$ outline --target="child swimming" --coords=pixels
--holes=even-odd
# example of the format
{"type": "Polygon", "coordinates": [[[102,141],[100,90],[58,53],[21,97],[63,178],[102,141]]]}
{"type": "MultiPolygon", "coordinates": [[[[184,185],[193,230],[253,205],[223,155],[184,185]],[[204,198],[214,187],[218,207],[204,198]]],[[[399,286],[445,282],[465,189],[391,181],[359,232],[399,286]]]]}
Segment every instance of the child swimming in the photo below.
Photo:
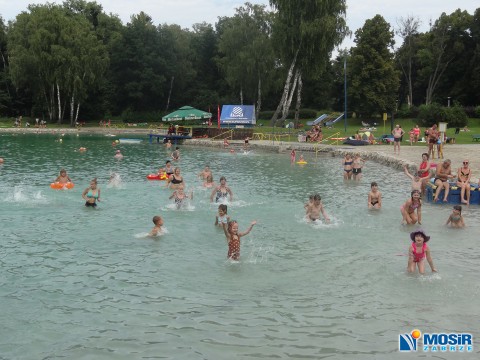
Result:
{"type": "Polygon", "coordinates": [[[320,214],[322,214],[326,222],[329,224],[330,220],[324,209],[323,204],[322,204],[320,195],[316,194],[315,194],[313,198],[313,203],[309,204],[306,208],[306,215],[307,219],[311,221],[315,221],[320,219],[320,214]]]}
{"type": "Polygon", "coordinates": [[[453,211],[450,215],[445,225],[449,226],[449,223],[452,228],[461,228],[465,227],[464,219],[461,213],[462,211],[462,206],[460,205],[457,205],[453,206],[453,211]]]}
{"type": "Polygon", "coordinates": [[[160,235],[164,232],[162,230],[163,222],[163,218],[162,220],[161,216],[154,216],[152,220],[155,226],[154,226],[149,234],[149,236],[155,236],[160,235]]]}
{"type": "Polygon", "coordinates": [[[425,270],[425,265],[424,261],[426,257],[432,272],[437,272],[432,260],[429,247],[426,243],[430,240],[430,236],[427,236],[423,230],[419,229],[414,231],[410,235],[412,242],[411,247],[409,247],[409,256],[407,269],[409,273],[414,273],[417,267],[420,274],[424,274],[425,270]]]}
{"type": "Polygon", "coordinates": [[[227,258],[233,260],[239,260],[240,254],[240,239],[251,231],[253,227],[256,223],[256,221],[252,221],[248,229],[244,232],[238,232],[238,225],[237,221],[233,220],[227,223],[229,224],[224,223],[222,224],[224,231],[228,244],[228,251],[227,258]]]}
{"type": "Polygon", "coordinates": [[[175,190],[169,198],[169,200],[173,198],[177,209],[180,209],[184,203],[185,199],[193,199],[193,192],[190,192],[190,194],[186,194],[184,191],[184,187],[182,186],[175,190]]]}
{"type": "Polygon", "coordinates": [[[378,189],[378,185],[376,182],[372,182],[371,185],[371,191],[369,192],[368,199],[368,208],[371,209],[380,209],[382,205],[382,195],[380,191],[378,189]]]}
{"type": "Polygon", "coordinates": [[[406,224],[412,225],[416,223],[421,224],[421,209],[422,203],[420,197],[420,190],[413,190],[411,193],[411,198],[406,201],[400,208],[403,217],[402,222],[403,225],[408,225],[406,224]],[[416,215],[415,213],[416,210],[416,215]]]}
{"type": "Polygon", "coordinates": [[[227,214],[227,205],[223,204],[220,204],[218,208],[218,215],[216,216],[215,225],[218,226],[223,226],[223,224],[227,224],[230,220],[230,218],[227,214]]]}

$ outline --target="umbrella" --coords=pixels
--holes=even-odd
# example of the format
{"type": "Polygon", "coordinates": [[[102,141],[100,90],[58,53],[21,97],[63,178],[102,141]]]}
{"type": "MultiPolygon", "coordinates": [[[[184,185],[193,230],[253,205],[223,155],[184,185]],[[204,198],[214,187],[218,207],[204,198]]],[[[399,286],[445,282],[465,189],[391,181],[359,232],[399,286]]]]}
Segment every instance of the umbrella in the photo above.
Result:
{"type": "Polygon", "coordinates": [[[179,109],[161,118],[163,122],[167,121],[190,120],[196,120],[209,119],[213,116],[211,113],[196,109],[190,106],[184,106],[179,109]]]}

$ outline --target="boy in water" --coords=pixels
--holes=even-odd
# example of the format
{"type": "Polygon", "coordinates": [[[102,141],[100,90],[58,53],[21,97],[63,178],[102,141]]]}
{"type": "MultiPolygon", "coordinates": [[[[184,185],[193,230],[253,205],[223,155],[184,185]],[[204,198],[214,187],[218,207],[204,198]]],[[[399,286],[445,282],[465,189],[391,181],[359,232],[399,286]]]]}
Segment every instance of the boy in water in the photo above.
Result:
{"type": "Polygon", "coordinates": [[[422,193],[423,180],[422,180],[418,174],[418,172],[414,175],[410,174],[406,165],[404,167],[404,171],[407,176],[412,180],[411,186],[411,190],[417,190],[421,192],[422,193]]]}
{"type": "Polygon", "coordinates": [[[329,224],[330,220],[324,209],[322,204],[320,195],[316,194],[315,194],[313,198],[313,203],[307,206],[306,210],[306,214],[307,218],[311,221],[315,221],[319,219],[320,219],[320,214],[322,214],[325,219],[325,221],[329,224]]]}
{"type": "Polygon", "coordinates": [[[371,209],[380,209],[382,205],[381,193],[378,189],[378,185],[376,182],[372,182],[371,185],[371,191],[369,192],[368,199],[368,208],[371,209]]]}
{"type": "Polygon", "coordinates": [[[67,173],[65,169],[61,169],[59,175],[55,180],[55,182],[58,182],[62,184],[67,184],[68,182],[72,182],[67,173]]]}
{"type": "Polygon", "coordinates": [[[155,226],[153,228],[149,234],[149,236],[156,236],[163,233],[162,232],[163,220],[160,216],[154,216],[152,220],[155,226]]]}

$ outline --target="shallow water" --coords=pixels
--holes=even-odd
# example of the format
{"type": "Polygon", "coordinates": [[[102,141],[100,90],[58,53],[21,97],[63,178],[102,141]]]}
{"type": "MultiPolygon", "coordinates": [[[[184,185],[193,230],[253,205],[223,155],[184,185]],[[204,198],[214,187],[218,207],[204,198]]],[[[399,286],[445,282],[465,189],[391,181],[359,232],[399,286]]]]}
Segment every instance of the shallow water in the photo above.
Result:
{"type": "MultiPolygon", "coordinates": [[[[422,226],[432,238],[429,244],[438,273],[411,277],[405,273],[411,227],[401,226],[400,206],[409,195],[409,182],[403,173],[367,161],[361,183],[344,183],[340,157],[306,155],[307,166],[290,166],[289,155],[257,152],[234,155],[218,150],[181,146],[180,170],[195,198],[180,210],[175,209],[163,182],[145,180],[145,176],[161,167],[169,155],[160,144],[122,144],[113,149],[111,137],[88,135],[0,135],[0,156],[6,159],[0,170],[1,271],[0,302],[2,310],[0,334],[0,358],[127,358],[223,359],[238,358],[312,358],[366,359],[405,358],[398,351],[398,335],[417,328],[425,332],[470,332],[478,340],[479,283],[477,279],[480,256],[478,244],[479,208],[474,206],[463,211],[468,228],[457,230],[443,227],[452,207],[424,204],[422,226]],[[259,221],[250,234],[242,238],[241,261],[233,264],[226,259],[227,247],[223,231],[213,226],[218,205],[209,203],[210,191],[203,189],[197,175],[206,164],[211,166],[216,181],[224,174],[235,196],[228,208],[229,217],[238,220],[241,232],[255,219],[259,221]],[[303,207],[310,193],[319,192],[332,224],[306,224],[303,207]],[[92,177],[98,177],[102,197],[97,209],[84,208],[81,193],[92,177]],[[379,211],[367,211],[367,197],[371,181],[378,181],[385,206],[379,211]],[[76,184],[73,190],[55,191],[48,187],[63,166],[76,184]],[[154,239],[145,236],[153,225],[151,218],[158,214],[164,218],[166,233],[154,239]],[[120,176],[114,187],[106,185],[113,171],[120,176]],[[126,157],[119,161],[112,157],[118,147],[126,157]],[[89,149],[84,153],[76,151],[81,145],[89,149]]],[[[436,353],[436,359],[473,358],[479,355],[475,346],[475,354],[436,353]]]]}

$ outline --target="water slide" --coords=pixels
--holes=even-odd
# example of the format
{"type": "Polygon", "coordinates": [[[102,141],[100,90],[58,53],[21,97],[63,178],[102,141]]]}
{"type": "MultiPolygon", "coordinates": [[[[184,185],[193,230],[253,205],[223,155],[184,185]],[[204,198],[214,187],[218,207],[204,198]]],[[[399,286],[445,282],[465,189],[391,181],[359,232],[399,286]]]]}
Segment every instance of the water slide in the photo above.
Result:
{"type": "Polygon", "coordinates": [[[319,124],[321,121],[328,117],[328,115],[326,114],[324,114],[322,115],[313,121],[311,121],[307,122],[307,125],[310,126],[319,124]]]}
{"type": "Polygon", "coordinates": [[[340,120],[344,117],[344,116],[343,112],[342,114],[337,117],[337,118],[332,121],[328,121],[325,125],[327,126],[331,126],[340,120]]]}

